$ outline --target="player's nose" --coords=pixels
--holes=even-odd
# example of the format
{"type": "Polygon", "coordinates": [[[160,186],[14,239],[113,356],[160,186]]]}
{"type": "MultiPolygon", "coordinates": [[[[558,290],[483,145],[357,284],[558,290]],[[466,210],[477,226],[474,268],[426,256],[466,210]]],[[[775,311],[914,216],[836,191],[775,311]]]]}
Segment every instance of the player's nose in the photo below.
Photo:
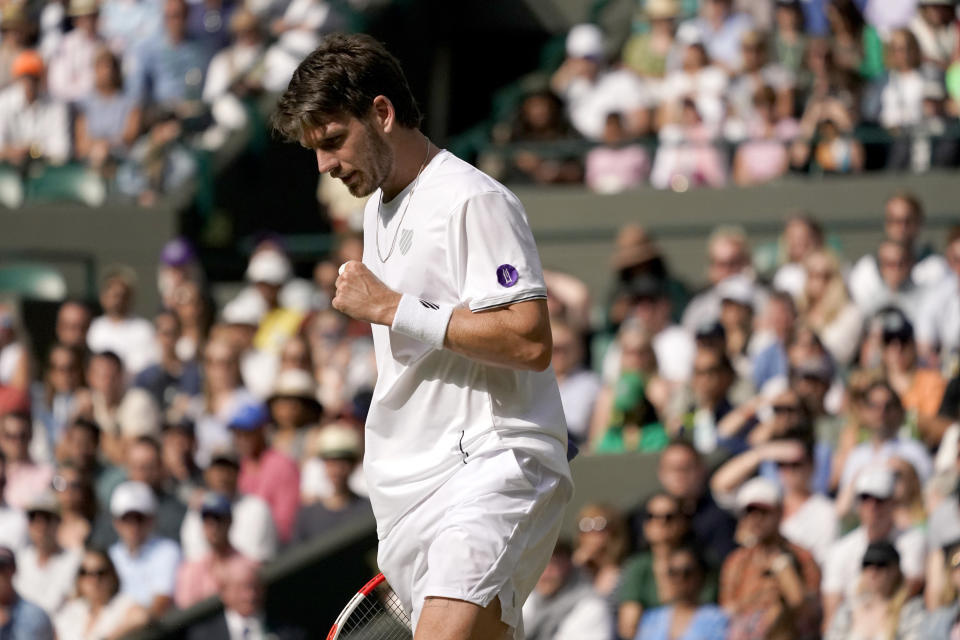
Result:
{"type": "Polygon", "coordinates": [[[321,174],[329,172],[338,166],[339,163],[333,154],[327,153],[321,150],[316,150],[316,153],[318,169],[321,174]]]}

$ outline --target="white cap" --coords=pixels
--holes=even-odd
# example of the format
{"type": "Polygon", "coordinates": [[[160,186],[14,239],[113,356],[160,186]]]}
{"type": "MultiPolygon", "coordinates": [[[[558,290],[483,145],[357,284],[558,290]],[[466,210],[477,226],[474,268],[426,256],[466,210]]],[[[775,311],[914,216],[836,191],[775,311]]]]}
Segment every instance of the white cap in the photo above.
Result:
{"type": "Polygon", "coordinates": [[[142,436],[154,436],[159,435],[161,426],[161,413],[156,401],[150,393],[140,388],[133,388],[126,392],[117,410],[117,420],[122,435],[126,438],[134,438],[142,436]]]}
{"type": "Polygon", "coordinates": [[[857,496],[866,495],[880,499],[888,499],[892,497],[894,490],[895,478],[892,471],[884,467],[872,467],[863,470],[858,476],[855,482],[855,489],[857,496]]]}
{"type": "Polygon", "coordinates": [[[144,483],[140,482],[128,481],[117,486],[114,490],[110,500],[110,512],[114,517],[119,518],[128,513],[135,512],[151,516],[156,513],[156,499],[152,489],[144,483]]]}
{"type": "Polygon", "coordinates": [[[252,289],[242,292],[235,298],[225,305],[222,312],[222,320],[228,324],[233,324],[257,326],[267,311],[266,303],[261,295],[252,289]]]}
{"type": "Polygon", "coordinates": [[[279,286],[289,280],[292,274],[292,269],[289,261],[286,256],[277,251],[268,249],[256,253],[251,259],[246,272],[247,280],[254,283],[261,282],[279,286]]]}
{"type": "Polygon", "coordinates": [[[574,26],[569,32],[566,41],[566,52],[568,57],[575,58],[603,58],[605,54],[604,35],[600,28],[593,24],[583,23],[574,26]]]}
{"type": "Polygon", "coordinates": [[[781,505],[782,501],[782,495],[779,487],[773,482],[768,479],[761,477],[756,477],[743,484],[737,494],[736,500],[736,504],[739,511],[744,511],[749,505],[762,505],[770,507],[777,507],[781,505]]]}
{"type": "Polygon", "coordinates": [[[750,278],[741,274],[731,276],[723,280],[717,284],[717,292],[722,302],[728,300],[746,306],[753,308],[755,304],[756,292],[756,288],[750,278]]]}

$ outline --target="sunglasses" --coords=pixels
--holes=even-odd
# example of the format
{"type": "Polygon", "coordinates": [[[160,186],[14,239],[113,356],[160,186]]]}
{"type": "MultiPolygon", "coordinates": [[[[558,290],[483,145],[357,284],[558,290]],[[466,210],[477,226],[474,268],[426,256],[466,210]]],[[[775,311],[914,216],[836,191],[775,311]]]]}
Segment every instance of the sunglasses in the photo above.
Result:
{"type": "Polygon", "coordinates": [[[110,573],[108,569],[104,567],[96,568],[91,568],[81,567],[78,571],[78,575],[82,577],[91,576],[91,577],[102,578],[108,576],[110,573]]]}
{"type": "Polygon", "coordinates": [[[579,523],[579,529],[582,533],[595,532],[600,532],[605,530],[607,526],[607,519],[601,516],[595,517],[586,517],[581,519],[579,523]]]}

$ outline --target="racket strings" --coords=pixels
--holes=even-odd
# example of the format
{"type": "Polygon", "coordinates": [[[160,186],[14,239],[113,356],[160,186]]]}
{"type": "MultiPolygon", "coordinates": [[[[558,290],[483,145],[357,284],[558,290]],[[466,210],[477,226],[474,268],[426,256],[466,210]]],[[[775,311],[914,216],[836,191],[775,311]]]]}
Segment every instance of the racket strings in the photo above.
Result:
{"type": "Polygon", "coordinates": [[[356,608],[343,623],[338,638],[346,640],[412,640],[409,617],[404,611],[399,599],[389,587],[382,584],[360,602],[356,608]]]}

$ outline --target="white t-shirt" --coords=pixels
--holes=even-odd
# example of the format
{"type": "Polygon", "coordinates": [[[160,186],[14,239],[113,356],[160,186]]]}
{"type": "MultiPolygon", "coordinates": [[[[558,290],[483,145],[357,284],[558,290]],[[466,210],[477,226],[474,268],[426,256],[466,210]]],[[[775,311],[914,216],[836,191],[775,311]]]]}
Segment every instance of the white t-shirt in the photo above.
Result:
{"type": "Polygon", "coordinates": [[[780,526],[780,533],[791,542],[811,552],[818,564],[822,566],[827,557],[830,546],[836,541],[838,526],[835,509],[832,501],[821,494],[812,494],[800,508],[789,517],[782,520],[780,526]]]}
{"type": "Polygon", "coordinates": [[[127,375],[131,377],[158,360],[158,356],[153,325],[145,319],[137,317],[129,317],[117,323],[104,315],[92,320],[87,336],[88,346],[93,353],[111,351],[117,354],[123,362],[127,375]]]}
{"type": "MultiPolygon", "coordinates": [[[[232,512],[233,521],[229,533],[229,541],[232,546],[247,557],[262,562],[270,560],[277,554],[277,534],[269,507],[265,501],[258,496],[243,495],[233,503],[232,512]]],[[[189,561],[198,559],[211,551],[205,537],[200,513],[192,508],[185,515],[180,531],[181,543],[185,560],[189,561]]]]}
{"type": "MultiPolygon", "coordinates": [[[[376,323],[372,328],[379,375],[366,424],[364,468],[381,540],[398,519],[445,482],[478,451],[500,449],[502,437],[510,436],[512,448],[521,448],[567,478],[570,470],[565,458],[566,426],[556,378],[551,368],[538,373],[483,364],[445,349],[439,350],[376,323]]],[[[380,192],[373,195],[365,207],[363,263],[391,289],[434,303],[456,305],[477,312],[519,302],[547,298],[542,268],[524,210],[516,196],[491,178],[444,150],[438,153],[418,178],[387,204],[380,204],[380,192]],[[380,251],[386,256],[399,233],[393,253],[384,264],[377,254],[378,224],[380,251]]]]}
{"type": "MultiPolygon", "coordinates": [[[[823,594],[840,594],[847,598],[854,597],[858,588],[863,556],[868,546],[866,530],[861,526],[844,536],[831,547],[826,561],[822,566],[823,571],[822,590],[823,594]]],[[[903,531],[893,530],[886,539],[893,543],[899,554],[901,571],[907,579],[923,578],[925,568],[926,542],[923,532],[918,528],[914,527],[903,531]]]]}
{"type": "Polygon", "coordinates": [[[78,551],[63,551],[49,559],[43,567],[39,566],[36,548],[29,546],[16,553],[17,565],[14,577],[14,585],[18,593],[25,599],[38,605],[51,615],[57,612],[74,590],[76,576],[82,556],[78,551]]]}

